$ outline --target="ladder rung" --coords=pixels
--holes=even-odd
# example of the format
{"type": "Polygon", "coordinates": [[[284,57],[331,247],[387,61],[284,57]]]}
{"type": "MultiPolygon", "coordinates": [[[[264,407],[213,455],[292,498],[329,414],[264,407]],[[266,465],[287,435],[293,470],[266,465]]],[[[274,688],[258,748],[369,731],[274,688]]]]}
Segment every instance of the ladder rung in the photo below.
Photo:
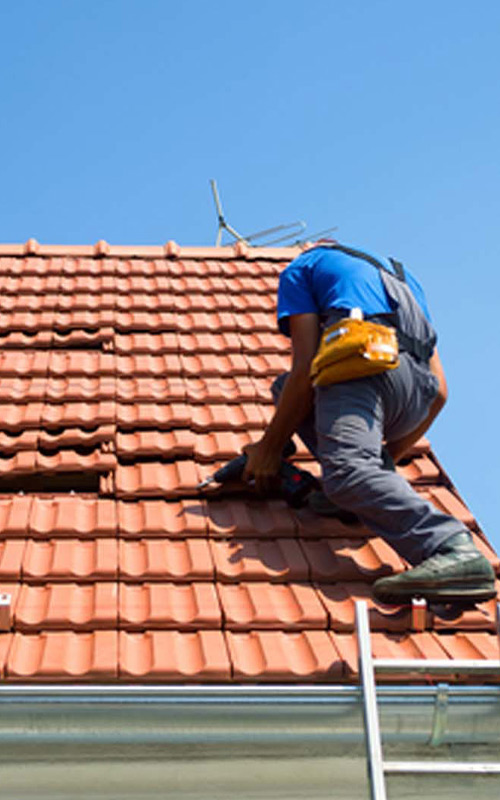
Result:
{"type": "Polygon", "coordinates": [[[440,762],[434,762],[422,761],[410,762],[388,761],[383,764],[383,772],[394,774],[400,773],[439,774],[471,774],[496,775],[500,774],[500,763],[490,763],[440,762]]]}
{"type": "Polygon", "coordinates": [[[478,660],[414,659],[382,659],[373,659],[373,667],[377,673],[419,672],[428,674],[433,673],[473,673],[478,674],[497,673],[500,678],[500,661],[496,660],[478,660]]]}

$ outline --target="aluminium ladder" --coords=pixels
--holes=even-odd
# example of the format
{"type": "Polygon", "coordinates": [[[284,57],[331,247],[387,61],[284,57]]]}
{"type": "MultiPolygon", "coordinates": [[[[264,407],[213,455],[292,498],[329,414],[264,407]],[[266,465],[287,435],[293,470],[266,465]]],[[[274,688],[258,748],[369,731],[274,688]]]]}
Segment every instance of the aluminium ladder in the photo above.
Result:
{"type": "Polygon", "coordinates": [[[363,704],[368,774],[371,800],[387,800],[385,775],[406,773],[435,774],[465,774],[500,775],[500,763],[483,763],[419,761],[383,761],[376,691],[375,673],[421,673],[444,674],[448,673],[473,674],[493,674],[500,675],[500,660],[416,659],[384,659],[372,657],[369,621],[366,601],[358,600],[356,604],[356,623],[359,658],[359,667],[363,704]]]}

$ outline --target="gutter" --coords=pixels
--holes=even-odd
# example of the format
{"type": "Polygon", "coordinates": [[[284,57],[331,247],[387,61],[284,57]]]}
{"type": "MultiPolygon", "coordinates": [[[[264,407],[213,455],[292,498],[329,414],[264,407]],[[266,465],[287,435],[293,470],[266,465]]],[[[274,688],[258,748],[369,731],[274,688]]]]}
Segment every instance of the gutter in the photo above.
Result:
{"type": "MultiPolygon", "coordinates": [[[[138,746],[159,743],[173,747],[197,744],[205,749],[237,749],[243,745],[256,751],[274,745],[279,749],[316,744],[321,750],[349,744],[364,747],[364,729],[360,688],[343,685],[126,685],[9,684],[0,686],[0,740],[3,745],[64,745],[70,748],[81,745],[138,746]]],[[[500,744],[500,689],[499,685],[463,686],[440,684],[432,686],[391,685],[377,687],[383,743],[428,745],[480,743],[487,746],[500,744]]]]}

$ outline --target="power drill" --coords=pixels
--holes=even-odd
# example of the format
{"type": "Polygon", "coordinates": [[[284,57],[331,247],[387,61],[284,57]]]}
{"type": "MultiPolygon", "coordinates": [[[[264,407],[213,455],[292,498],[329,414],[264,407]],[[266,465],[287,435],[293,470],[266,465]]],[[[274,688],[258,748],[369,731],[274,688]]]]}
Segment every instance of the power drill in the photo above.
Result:
{"type": "MultiPolygon", "coordinates": [[[[287,504],[295,508],[301,507],[310,491],[319,487],[319,481],[310,473],[296,467],[288,461],[282,460],[278,475],[280,480],[280,491],[287,504]]],[[[246,453],[238,456],[219,469],[211,476],[199,484],[198,488],[202,488],[214,482],[222,484],[231,481],[235,481],[241,478],[246,464],[247,458],[246,453]]]]}

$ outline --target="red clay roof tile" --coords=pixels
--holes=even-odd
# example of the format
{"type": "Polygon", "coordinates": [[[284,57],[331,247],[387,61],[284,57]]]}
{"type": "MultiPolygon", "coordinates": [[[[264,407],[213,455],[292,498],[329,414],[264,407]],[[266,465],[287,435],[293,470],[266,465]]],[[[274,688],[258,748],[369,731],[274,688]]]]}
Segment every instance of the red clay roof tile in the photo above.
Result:
{"type": "Polygon", "coordinates": [[[244,314],[251,312],[255,312],[259,313],[268,311],[275,312],[275,298],[271,295],[248,292],[244,294],[234,294],[230,299],[230,308],[235,311],[244,314]]]}
{"type": "Polygon", "coordinates": [[[238,353],[241,349],[240,337],[236,333],[230,332],[213,333],[206,331],[201,332],[183,333],[178,333],[178,346],[182,355],[191,356],[203,353],[215,353],[219,354],[232,353],[238,353]]]}
{"type": "Polygon", "coordinates": [[[228,461],[240,454],[244,446],[250,443],[257,441],[261,435],[260,431],[237,432],[233,431],[215,431],[212,433],[198,434],[194,434],[193,443],[193,450],[196,460],[201,462],[219,460],[228,461]]]}
{"type": "Polygon", "coordinates": [[[222,618],[215,587],[211,582],[185,584],[161,583],[120,584],[119,627],[129,630],[150,628],[186,630],[217,629],[221,627],[222,618]]]}
{"type": "Polygon", "coordinates": [[[263,540],[255,539],[245,539],[239,540],[235,538],[228,541],[224,540],[211,540],[209,544],[213,557],[217,579],[224,582],[255,581],[303,581],[309,578],[309,569],[299,544],[296,540],[283,538],[263,540]]]}
{"type": "Polygon", "coordinates": [[[439,642],[449,657],[455,659],[487,659],[498,660],[500,657],[500,650],[498,634],[494,633],[489,633],[455,632],[453,636],[447,635],[439,636],[439,642]]]}
{"type": "MultiPolygon", "coordinates": [[[[118,542],[115,538],[89,539],[69,539],[27,540],[22,559],[22,580],[28,582],[85,581],[117,580],[118,574],[118,542]]],[[[18,542],[24,546],[24,541],[18,542]]]]}
{"type": "Polygon", "coordinates": [[[61,447],[96,447],[103,442],[112,442],[115,438],[115,429],[113,425],[103,425],[91,430],[87,430],[80,428],[66,428],[60,431],[50,431],[40,430],[38,441],[38,446],[52,450],[61,447]]]}
{"type": "Polygon", "coordinates": [[[0,476],[4,477],[16,474],[25,474],[32,473],[37,467],[37,460],[38,454],[36,450],[32,451],[22,450],[9,455],[0,457],[0,476]]]}
{"type": "MultiPolygon", "coordinates": [[[[443,630],[456,631],[457,628],[467,631],[487,630],[492,631],[496,631],[497,609],[496,598],[490,601],[479,604],[473,609],[462,611],[458,608],[433,606],[432,625],[433,629],[439,631],[443,630]]],[[[497,580],[497,595],[499,589],[497,580]]]]}
{"type": "Polygon", "coordinates": [[[193,377],[184,379],[184,384],[186,391],[186,401],[197,404],[209,404],[246,403],[255,401],[257,397],[254,381],[247,375],[237,375],[230,377],[193,377]]]}
{"type": "Polygon", "coordinates": [[[177,429],[172,431],[162,432],[154,430],[116,433],[116,451],[119,457],[133,457],[140,459],[146,456],[164,456],[170,459],[178,457],[194,457],[196,435],[192,431],[184,429],[177,429]]]}
{"type": "MultiPolygon", "coordinates": [[[[97,446],[89,453],[81,454],[74,450],[62,450],[53,452],[48,455],[37,451],[34,455],[34,468],[38,471],[50,473],[65,472],[87,473],[92,472],[107,472],[116,468],[117,463],[116,456],[110,452],[105,447],[105,442],[97,446]]],[[[28,469],[27,464],[22,470],[28,469]]]]}
{"type": "Polygon", "coordinates": [[[311,576],[314,581],[355,581],[364,580],[371,583],[378,578],[404,569],[404,563],[390,546],[379,538],[363,539],[340,538],[317,539],[301,539],[301,545],[310,568],[311,576]]]}
{"type": "Polygon", "coordinates": [[[248,311],[239,313],[235,315],[235,321],[236,329],[243,333],[265,332],[276,333],[276,317],[275,313],[267,312],[258,310],[256,311],[248,311]]]}
{"type": "Polygon", "coordinates": [[[15,609],[15,625],[18,630],[27,632],[59,629],[81,631],[81,630],[116,629],[118,610],[118,593],[116,584],[108,582],[98,583],[88,584],[66,583],[47,583],[38,586],[25,584],[21,586],[15,609]]]}
{"type": "Polygon", "coordinates": [[[245,355],[249,367],[250,373],[258,378],[264,376],[276,376],[288,371],[291,365],[291,361],[289,355],[284,355],[277,353],[264,353],[257,355],[245,355]]]}
{"type": "Polygon", "coordinates": [[[12,312],[0,312],[0,331],[31,331],[35,332],[41,329],[51,329],[55,322],[55,311],[47,311],[35,313],[28,311],[14,311],[12,312]]]}
{"type": "Polygon", "coordinates": [[[116,386],[117,382],[115,376],[105,376],[91,377],[79,375],[67,376],[55,376],[51,375],[46,380],[45,400],[49,403],[61,403],[71,401],[86,401],[99,402],[103,400],[114,400],[116,393],[116,386]]]}
{"type": "Polygon", "coordinates": [[[0,376],[15,376],[26,377],[43,376],[47,374],[49,362],[49,353],[45,351],[39,351],[7,350],[0,354],[0,376]]]}
{"type": "Polygon", "coordinates": [[[6,454],[12,454],[21,450],[35,450],[37,445],[38,437],[38,432],[33,429],[25,429],[27,430],[10,432],[0,430],[0,447],[1,459],[6,454]]]}
{"type": "Polygon", "coordinates": [[[33,501],[33,497],[24,495],[6,496],[4,495],[0,496],[0,538],[19,537],[26,537],[28,530],[28,521],[33,501]]]}
{"type": "Polygon", "coordinates": [[[327,627],[328,620],[324,605],[320,601],[313,587],[305,583],[286,583],[248,582],[235,584],[221,584],[217,587],[224,615],[226,630],[255,630],[269,628],[276,630],[302,630],[323,629],[327,627]]]}
{"type": "Polygon", "coordinates": [[[182,370],[181,363],[181,359],[176,353],[165,353],[154,355],[150,353],[139,353],[136,355],[116,355],[116,370],[117,374],[126,376],[133,375],[139,376],[141,375],[155,377],[153,376],[162,377],[166,375],[180,376],[182,370]]]}
{"type": "MultiPolygon", "coordinates": [[[[119,540],[119,574],[121,580],[131,581],[197,581],[214,579],[214,568],[208,540],[191,538],[174,540],[166,538],[156,539],[148,539],[144,538],[136,540],[119,540]]],[[[164,536],[170,535],[171,531],[165,531],[164,536]]]]}
{"type": "Polygon", "coordinates": [[[93,294],[88,293],[62,294],[57,295],[57,312],[77,311],[79,310],[95,312],[94,311],[112,310],[116,307],[118,296],[111,292],[101,292],[97,294],[93,294]]]}
{"type": "Polygon", "coordinates": [[[97,681],[117,678],[118,635],[116,631],[101,631],[79,633],[66,631],[62,632],[44,632],[33,634],[16,633],[12,638],[5,669],[6,677],[10,680],[56,681],[97,681]]]}
{"type": "Polygon", "coordinates": [[[413,484],[420,483],[427,484],[439,481],[440,471],[436,464],[426,455],[413,458],[411,462],[405,466],[398,466],[397,470],[405,479],[413,484]]]}
{"type": "Polygon", "coordinates": [[[84,402],[47,403],[43,406],[40,423],[48,429],[66,427],[75,427],[90,428],[114,423],[117,413],[117,407],[114,401],[104,400],[100,402],[84,402]]]}
{"type": "Polygon", "coordinates": [[[115,337],[115,348],[117,353],[135,353],[142,352],[155,354],[170,353],[177,353],[179,349],[178,335],[174,332],[163,332],[159,333],[147,332],[127,333],[117,333],[115,337]]]}
{"type": "Polygon", "coordinates": [[[294,536],[296,531],[295,521],[286,504],[280,500],[273,501],[269,500],[265,501],[225,500],[220,501],[212,500],[207,503],[207,514],[209,534],[213,536],[232,538],[266,538],[270,537],[277,538],[294,536]]]}
{"type": "Polygon", "coordinates": [[[51,295],[53,296],[61,290],[61,283],[62,279],[60,275],[56,274],[39,276],[33,275],[21,275],[11,280],[15,284],[9,284],[5,286],[4,293],[10,292],[15,295],[22,294],[51,295]]]}
{"type": "Polygon", "coordinates": [[[178,461],[174,463],[138,463],[130,465],[118,464],[115,472],[116,488],[116,496],[122,498],[155,497],[174,498],[188,494],[196,493],[200,477],[194,461],[178,461]]]}
{"type": "MultiPolygon", "coordinates": [[[[94,310],[73,308],[66,310],[57,310],[54,314],[49,324],[58,329],[65,329],[67,330],[77,328],[84,329],[108,328],[113,326],[115,322],[116,312],[112,309],[98,309],[94,310]]],[[[42,318],[40,325],[44,322],[42,318]]]]}
{"type": "Polygon", "coordinates": [[[147,293],[166,292],[171,290],[171,280],[170,276],[163,274],[132,274],[125,276],[118,274],[116,278],[115,288],[118,293],[128,295],[135,293],[147,293]]]}
{"type": "Polygon", "coordinates": [[[101,346],[103,350],[112,350],[114,343],[114,333],[113,328],[103,326],[99,328],[86,330],[71,329],[67,330],[53,330],[51,343],[52,347],[62,349],[67,348],[78,347],[82,348],[86,347],[91,348],[101,346]]]}
{"type": "Polygon", "coordinates": [[[182,374],[188,377],[196,377],[200,375],[220,377],[248,374],[248,365],[244,356],[239,353],[228,353],[222,354],[205,353],[198,355],[180,355],[180,366],[182,374]]]}
{"type": "Polygon", "coordinates": [[[12,402],[16,404],[32,403],[35,401],[44,399],[47,383],[46,378],[16,377],[5,377],[0,380],[0,408],[5,408],[4,402],[12,402]]]}
{"type": "MultiPolygon", "coordinates": [[[[76,295],[87,295],[91,293],[98,295],[119,291],[118,280],[114,275],[108,275],[104,274],[96,275],[81,274],[71,275],[62,274],[59,283],[58,289],[61,294],[76,295]]],[[[115,307],[112,303],[109,307],[115,307]]]]}
{"type": "Polygon", "coordinates": [[[369,613],[371,631],[381,630],[398,632],[399,631],[406,631],[411,628],[411,610],[409,606],[400,607],[396,606],[384,606],[374,600],[369,585],[358,583],[336,583],[331,584],[321,583],[316,584],[319,598],[328,612],[329,622],[329,628],[339,632],[355,630],[355,601],[359,599],[367,601],[369,613]]]}
{"type": "Polygon", "coordinates": [[[139,538],[143,536],[175,537],[207,536],[206,506],[204,501],[198,500],[183,500],[175,502],[168,502],[164,500],[138,500],[133,502],[120,502],[116,503],[118,519],[118,532],[120,537],[139,538]]]}
{"type": "Polygon", "coordinates": [[[290,351],[290,342],[286,337],[277,335],[270,332],[263,331],[240,333],[241,345],[243,351],[250,355],[255,354],[259,354],[277,353],[284,354],[288,356],[290,351]]]}
{"type": "Polygon", "coordinates": [[[18,579],[21,573],[21,567],[26,545],[26,540],[20,539],[8,539],[4,540],[0,540],[0,580],[3,582],[10,579],[14,580],[18,579]]]}
{"type": "Polygon", "coordinates": [[[116,423],[122,429],[144,427],[149,427],[161,430],[168,430],[179,427],[185,428],[189,427],[191,416],[191,409],[184,403],[173,402],[168,404],[162,404],[155,402],[147,403],[139,401],[131,404],[117,403],[116,408],[116,423]]]}
{"type": "Polygon", "coordinates": [[[214,275],[198,276],[192,275],[188,276],[183,276],[171,277],[169,290],[173,293],[182,295],[191,294],[196,294],[200,295],[205,294],[211,295],[215,293],[225,292],[227,288],[225,279],[220,275],[214,275]]]}
{"type": "Polygon", "coordinates": [[[275,276],[269,277],[243,276],[225,277],[225,290],[232,295],[244,294],[246,295],[254,293],[269,295],[274,296],[277,290],[278,282],[275,276]]]}
{"type": "Polygon", "coordinates": [[[138,401],[149,401],[155,403],[181,403],[187,399],[186,394],[186,384],[183,378],[170,377],[166,378],[154,377],[127,377],[119,376],[116,380],[116,399],[124,403],[132,403],[138,401]]]}
{"type": "Polygon", "coordinates": [[[475,526],[475,521],[473,516],[461,500],[445,486],[434,486],[427,487],[420,492],[425,498],[429,500],[440,510],[455,517],[468,526],[475,526]]]}
{"type": "Polygon", "coordinates": [[[119,637],[119,674],[122,679],[145,681],[227,681],[230,677],[230,665],[222,632],[215,630],[192,632],[164,631],[148,631],[141,633],[120,632],[119,637]]]}
{"type": "Polygon", "coordinates": [[[15,436],[21,434],[25,429],[30,428],[39,429],[43,407],[43,402],[11,403],[0,403],[0,416],[3,430],[11,436],[15,436]]]}
{"type": "Polygon", "coordinates": [[[55,294],[36,295],[30,294],[8,295],[0,295],[0,311],[5,312],[24,311],[37,312],[50,311],[55,309],[58,305],[59,295],[55,294]]]}
{"type": "MultiPolygon", "coordinates": [[[[424,658],[441,660],[446,658],[446,652],[440,644],[440,637],[428,631],[408,633],[404,634],[380,632],[375,631],[371,635],[372,653],[375,658],[406,659],[419,659],[424,658]]],[[[354,633],[330,633],[344,663],[347,677],[357,681],[358,675],[358,652],[356,636],[354,633]]],[[[390,682],[408,680],[408,675],[391,675],[386,679],[390,682]]],[[[378,680],[383,681],[385,676],[380,676],[378,680]]]]}
{"type": "Polygon", "coordinates": [[[0,348],[5,349],[9,349],[24,350],[32,348],[49,348],[52,342],[52,334],[50,330],[41,330],[35,333],[19,331],[3,332],[0,335],[0,348]]]}
{"type": "Polygon", "coordinates": [[[181,333],[204,332],[210,332],[215,334],[219,334],[227,332],[234,332],[236,328],[236,315],[230,312],[217,310],[208,314],[206,310],[202,310],[173,315],[172,326],[181,333]]]}
{"type": "Polygon", "coordinates": [[[118,359],[113,354],[109,353],[69,351],[65,352],[59,352],[55,351],[50,354],[50,358],[48,366],[48,371],[50,375],[61,376],[65,377],[69,375],[85,375],[90,377],[101,376],[115,376],[118,364],[114,361],[118,359]]]}
{"type": "Polygon", "coordinates": [[[221,430],[238,430],[263,429],[265,422],[262,409],[251,403],[242,403],[238,405],[220,404],[194,406],[190,409],[189,424],[192,429],[201,432],[207,432],[221,430]]]}
{"type": "Polygon", "coordinates": [[[333,682],[341,680],[343,675],[343,668],[339,653],[331,635],[325,631],[313,631],[291,632],[275,631],[227,632],[226,637],[233,666],[233,676],[238,681],[290,681],[295,682],[327,680],[333,682]]]}
{"type": "Polygon", "coordinates": [[[55,496],[51,497],[33,497],[29,515],[28,536],[36,538],[50,538],[62,536],[73,538],[78,537],[89,537],[112,536],[116,535],[117,526],[116,505],[113,500],[98,498],[86,498],[75,496],[55,496]]]}

